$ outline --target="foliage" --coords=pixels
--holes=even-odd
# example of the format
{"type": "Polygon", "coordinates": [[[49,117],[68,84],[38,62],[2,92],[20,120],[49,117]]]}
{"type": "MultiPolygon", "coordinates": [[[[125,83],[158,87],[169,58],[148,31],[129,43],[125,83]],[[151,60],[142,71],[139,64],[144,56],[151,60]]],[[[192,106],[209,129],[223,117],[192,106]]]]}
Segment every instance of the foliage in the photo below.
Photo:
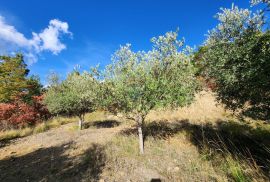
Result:
{"type": "Polygon", "coordinates": [[[122,112],[126,114],[137,122],[139,135],[140,147],[140,152],[143,153],[143,139],[142,132],[144,125],[144,119],[151,109],[168,108],[175,108],[189,105],[194,100],[194,96],[199,87],[195,74],[197,70],[192,62],[193,55],[191,49],[188,47],[182,50],[183,40],[177,40],[178,32],[169,32],[164,35],[156,38],[152,38],[153,48],[151,51],[147,52],[141,51],[137,52],[133,52],[130,45],[121,46],[112,58],[113,63],[107,67],[104,73],[103,90],[105,97],[103,100],[104,105],[111,110],[118,112],[122,112]]]}
{"type": "Polygon", "coordinates": [[[13,102],[13,101],[18,95],[23,96],[24,101],[30,104],[31,104],[32,100],[31,100],[33,96],[36,96],[41,95],[42,90],[42,86],[40,83],[39,77],[35,76],[33,76],[27,77],[29,73],[29,69],[27,69],[27,66],[24,61],[23,56],[22,54],[17,54],[17,55],[13,57],[7,56],[0,56],[0,103],[8,103],[13,102]]]}
{"type": "Polygon", "coordinates": [[[29,71],[26,67],[28,66],[24,63],[23,57],[21,54],[17,54],[15,57],[3,56],[0,57],[1,62],[0,63],[0,102],[8,102],[12,100],[19,93],[23,91],[27,87],[27,83],[26,76],[28,75],[29,71]]]}
{"type": "Polygon", "coordinates": [[[208,32],[208,37],[206,43],[207,46],[213,46],[219,43],[226,43],[233,42],[255,32],[261,31],[262,27],[263,26],[265,22],[263,16],[260,12],[254,13],[247,9],[242,9],[235,6],[233,4],[231,9],[223,8],[221,8],[221,12],[217,13],[215,17],[219,22],[219,24],[213,29],[208,32]]]}
{"type": "Polygon", "coordinates": [[[210,31],[206,44],[208,47],[208,51],[203,55],[206,62],[206,67],[204,74],[210,79],[214,79],[215,83],[215,90],[218,96],[218,99],[228,107],[234,110],[241,108],[244,114],[262,119],[269,118],[270,112],[270,96],[269,92],[270,88],[270,77],[269,73],[270,67],[269,55],[270,51],[270,31],[262,32],[263,21],[263,14],[253,14],[248,10],[239,9],[233,6],[232,9],[222,9],[222,12],[217,14],[218,19],[220,22],[216,28],[210,31]]]}
{"type": "Polygon", "coordinates": [[[257,5],[261,3],[265,3],[269,9],[270,7],[270,0],[251,0],[251,5],[253,6],[257,5]]]}
{"type": "Polygon", "coordinates": [[[48,85],[51,87],[56,87],[61,83],[60,78],[60,77],[56,72],[52,71],[51,71],[48,76],[47,79],[48,81],[48,85]]]}
{"type": "Polygon", "coordinates": [[[43,96],[33,96],[31,105],[24,102],[21,97],[17,96],[12,103],[0,103],[0,115],[1,129],[18,128],[35,125],[35,124],[40,122],[50,117],[50,114],[45,106],[42,104],[43,96]]]}
{"type": "Polygon", "coordinates": [[[150,110],[159,108],[170,107],[174,108],[180,106],[184,106],[189,104],[193,101],[194,95],[198,87],[198,83],[194,75],[196,70],[194,66],[191,62],[192,55],[189,48],[179,51],[183,44],[183,41],[177,40],[178,32],[168,32],[165,36],[161,36],[152,39],[153,49],[147,53],[142,51],[136,53],[132,51],[130,45],[121,46],[119,50],[115,53],[112,59],[113,63],[106,68],[104,80],[104,84],[111,88],[111,96],[109,93],[107,99],[110,106],[115,106],[115,110],[133,115],[139,114],[144,117],[150,110]]]}
{"type": "Polygon", "coordinates": [[[47,106],[49,110],[52,114],[73,115],[78,116],[83,121],[84,116],[87,112],[91,112],[95,110],[97,102],[96,103],[98,90],[97,88],[98,82],[93,78],[92,74],[85,72],[80,74],[77,70],[68,75],[67,79],[62,82],[56,81],[55,80],[59,80],[55,74],[53,75],[54,81],[53,82],[54,84],[50,87],[45,95],[45,99],[44,101],[47,106]]]}
{"type": "Polygon", "coordinates": [[[27,92],[25,92],[24,101],[29,104],[34,104],[32,98],[37,96],[41,96],[44,92],[43,90],[43,86],[40,84],[40,80],[38,76],[35,76],[33,75],[28,78],[27,79],[26,81],[27,85],[26,90],[27,88],[27,92]]]}
{"type": "Polygon", "coordinates": [[[8,56],[0,56],[0,116],[1,128],[6,129],[11,127],[16,128],[34,124],[40,121],[49,117],[48,111],[45,107],[41,102],[43,98],[42,93],[42,86],[38,77],[34,76],[27,77],[29,72],[29,70],[24,62],[22,54],[18,54],[14,57],[8,56]]]}

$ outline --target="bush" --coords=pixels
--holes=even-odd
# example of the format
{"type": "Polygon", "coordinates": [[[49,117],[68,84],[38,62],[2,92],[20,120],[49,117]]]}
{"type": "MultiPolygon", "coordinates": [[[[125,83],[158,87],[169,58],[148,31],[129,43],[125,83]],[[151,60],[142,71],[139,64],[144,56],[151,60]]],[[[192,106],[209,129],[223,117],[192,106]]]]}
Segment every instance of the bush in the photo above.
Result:
{"type": "Polygon", "coordinates": [[[17,96],[13,103],[0,103],[0,129],[3,130],[14,128],[21,128],[27,126],[31,126],[36,124],[50,117],[50,114],[45,106],[42,104],[43,96],[33,96],[32,99],[32,103],[31,105],[24,102],[22,100],[20,96],[17,96]]]}

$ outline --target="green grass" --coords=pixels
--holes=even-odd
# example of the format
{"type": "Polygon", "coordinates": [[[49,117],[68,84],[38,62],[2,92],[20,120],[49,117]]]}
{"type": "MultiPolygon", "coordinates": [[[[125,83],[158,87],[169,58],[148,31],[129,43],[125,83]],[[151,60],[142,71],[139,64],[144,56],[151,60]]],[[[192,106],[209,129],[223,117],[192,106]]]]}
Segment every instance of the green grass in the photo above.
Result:
{"type": "Polygon", "coordinates": [[[226,159],[227,169],[226,169],[228,173],[234,180],[234,181],[239,182],[246,182],[251,181],[251,180],[248,175],[244,170],[244,164],[241,165],[239,160],[236,160],[230,157],[227,157],[226,159]]]}

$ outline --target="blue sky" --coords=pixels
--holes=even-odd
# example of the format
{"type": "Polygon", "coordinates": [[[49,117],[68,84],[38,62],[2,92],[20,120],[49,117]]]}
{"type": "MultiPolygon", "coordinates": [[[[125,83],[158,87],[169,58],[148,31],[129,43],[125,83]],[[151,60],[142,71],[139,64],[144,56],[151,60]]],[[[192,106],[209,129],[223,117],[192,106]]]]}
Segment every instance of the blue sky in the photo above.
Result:
{"type": "MultiPolygon", "coordinates": [[[[0,17],[4,23],[0,24],[8,29],[11,27],[16,34],[20,39],[20,46],[18,46],[8,43],[8,37],[3,37],[7,43],[0,43],[0,54],[19,51],[32,55],[34,59],[29,67],[32,74],[39,75],[43,84],[46,84],[46,78],[51,70],[56,71],[63,77],[74,68],[75,65],[81,65],[81,69],[87,70],[91,67],[99,63],[103,67],[110,62],[111,54],[122,45],[126,43],[131,43],[134,51],[151,49],[150,37],[157,36],[163,34],[168,31],[175,30],[179,27],[180,31],[179,33],[180,37],[185,37],[186,44],[192,46],[199,46],[203,41],[208,30],[214,27],[217,23],[213,16],[218,12],[220,7],[225,7],[229,8],[233,2],[241,8],[249,8],[249,0],[195,0],[191,1],[171,0],[113,0],[115,1],[95,0],[90,1],[82,0],[29,0],[25,1],[19,0],[0,0],[0,17]],[[32,32],[35,32],[37,40],[33,38],[32,32]],[[26,45],[30,47],[25,49],[22,45],[26,45]],[[51,36],[57,39],[50,40],[51,36]]],[[[11,39],[17,36],[10,36],[11,39]]]]}

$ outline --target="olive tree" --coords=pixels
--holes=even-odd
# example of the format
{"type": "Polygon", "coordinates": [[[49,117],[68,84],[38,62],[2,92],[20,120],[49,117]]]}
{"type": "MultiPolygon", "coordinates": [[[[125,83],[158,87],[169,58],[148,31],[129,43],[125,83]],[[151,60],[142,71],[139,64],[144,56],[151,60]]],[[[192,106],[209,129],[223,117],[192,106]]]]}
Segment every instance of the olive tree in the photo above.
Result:
{"type": "Polygon", "coordinates": [[[269,118],[270,114],[270,96],[269,92],[270,88],[270,76],[269,72],[270,68],[270,31],[263,32],[263,26],[265,21],[262,13],[253,13],[247,9],[240,9],[234,6],[230,9],[223,9],[217,15],[219,23],[214,29],[210,31],[206,42],[207,50],[204,54],[206,65],[205,75],[214,80],[216,85],[215,91],[217,92],[218,100],[225,104],[229,108],[235,110],[239,109],[246,115],[262,119],[269,118]]]}
{"type": "Polygon", "coordinates": [[[136,52],[132,52],[130,44],[123,46],[122,45],[118,51],[116,51],[112,58],[113,63],[107,66],[104,73],[103,83],[105,96],[103,101],[108,108],[115,111],[124,113],[130,118],[137,122],[137,126],[139,139],[140,153],[144,154],[143,135],[144,123],[146,115],[153,109],[164,108],[174,108],[188,105],[193,102],[194,96],[199,87],[195,74],[196,70],[192,62],[191,48],[183,48],[183,41],[177,39],[178,33],[176,32],[169,32],[164,35],[156,38],[152,38],[153,47],[151,51],[146,52],[142,51],[136,52]]]}
{"type": "Polygon", "coordinates": [[[267,8],[264,10],[269,10],[270,6],[270,0],[252,0],[250,1],[252,6],[254,6],[258,4],[263,3],[267,5],[267,8]]]}
{"type": "Polygon", "coordinates": [[[48,108],[51,113],[55,114],[59,114],[73,116],[79,116],[79,129],[82,129],[85,114],[88,112],[92,112],[95,110],[97,102],[97,91],[98,93],[97,87],[98,83],[96,79],[95,80],[91,73],[85,72],[81,74],[75,71],[68,75],[67,79],[59,83],[58,79],[53,74],[53,79],[58,81],[52,81],[54,82],[48,90],[45,95],[45,99],[44,101],[48,108]]]}

